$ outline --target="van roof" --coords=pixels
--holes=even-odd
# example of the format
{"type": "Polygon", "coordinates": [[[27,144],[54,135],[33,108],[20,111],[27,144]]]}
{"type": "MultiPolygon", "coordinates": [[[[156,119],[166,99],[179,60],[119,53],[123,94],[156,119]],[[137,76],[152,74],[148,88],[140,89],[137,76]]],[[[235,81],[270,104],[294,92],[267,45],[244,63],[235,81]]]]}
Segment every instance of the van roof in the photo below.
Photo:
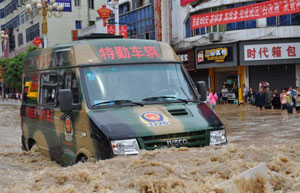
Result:
{"type": "Polygon", "coordinates": [[[176,54],[169,44],[152,40],[130,39],[86,39],[54,46],[52,48],[42,49],[28,54],[26,63],[25,64],[25,70],[38,70],[66,66],[77,66],[119,64],[142,63],[167,62],[178,62],[179,60],[176,54]],[[33,58],[39,58],[39,60],[35,59],[33,58]]]}

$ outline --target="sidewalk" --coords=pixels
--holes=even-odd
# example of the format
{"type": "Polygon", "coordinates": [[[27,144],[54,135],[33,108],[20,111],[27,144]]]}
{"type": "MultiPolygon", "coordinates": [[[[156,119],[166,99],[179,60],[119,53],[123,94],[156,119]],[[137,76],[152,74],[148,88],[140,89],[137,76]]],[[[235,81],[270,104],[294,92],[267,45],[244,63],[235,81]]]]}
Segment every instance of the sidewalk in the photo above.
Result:
{"type": "Polygon", "coordinates": [[[16,105],[21,105],[21,100],[9,99],[0,99],[0,104],[16,105]]]}

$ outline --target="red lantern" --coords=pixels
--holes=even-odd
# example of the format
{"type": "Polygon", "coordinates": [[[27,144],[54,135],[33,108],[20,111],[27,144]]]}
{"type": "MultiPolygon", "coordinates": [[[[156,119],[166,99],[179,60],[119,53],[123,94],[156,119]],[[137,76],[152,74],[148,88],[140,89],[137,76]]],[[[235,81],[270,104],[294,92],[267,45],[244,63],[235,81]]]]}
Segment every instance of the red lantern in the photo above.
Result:
{"type": "Polygon", "coordinates": [[[111,14],[111,10],[107,8],[106,9],[106,5],[102,5],[102,8],[98,9],[97,11],[101,19],[102,17],[103,21],[103,26],[106,26],[106,20],[109,16],[111,14]]]}
{"type": "Polygon", "coordinates": [[[35,43],[36,47],[36,50],[39,50],[39,46],[43,41],[40,39],[39,38],[37,35],[36,38],[32,41],[34,45],[35,43]]]}

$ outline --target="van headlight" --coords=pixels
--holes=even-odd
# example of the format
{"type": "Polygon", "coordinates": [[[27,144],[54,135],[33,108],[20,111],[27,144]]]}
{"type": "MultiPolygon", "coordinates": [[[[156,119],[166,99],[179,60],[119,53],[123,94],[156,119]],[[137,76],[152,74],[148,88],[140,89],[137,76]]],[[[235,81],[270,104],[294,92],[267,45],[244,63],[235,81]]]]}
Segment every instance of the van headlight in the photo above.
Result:
{"type": "Polygon", "coordinates": [[[215,145],[222,144],[227,142],[225,130],[217,130],[215,131],[210,131],[210,145],[215,145]]]}
{"type": "Polygon", "coordinates": [[[121,140],[111,141],[111,145],[113,150],[113,153],[116,155],[127,155],[138,154],[140,149],[139,148],[138,144],[136,139],[129,139],[127,140],[121,140]]]}

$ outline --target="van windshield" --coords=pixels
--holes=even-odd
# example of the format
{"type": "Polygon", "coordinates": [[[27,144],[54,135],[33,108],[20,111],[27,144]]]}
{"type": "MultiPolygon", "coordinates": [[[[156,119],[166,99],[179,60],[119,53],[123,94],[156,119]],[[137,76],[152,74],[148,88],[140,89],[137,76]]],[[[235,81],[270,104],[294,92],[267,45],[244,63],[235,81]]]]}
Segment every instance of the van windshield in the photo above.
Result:
{"type": "Polygon", "coordinates": [[[180,64],[173,63],[171,64],[155,64],[133,65],[103,66],[87,67],[83,68],[82,73],[87,90],[87,95],[91,106],[106,105],[116,105],[115,101],[125,101],[144,103],[158,101],[165,101],[169,102],[176,101],[193,101],[197,99],[193,90],[187,80],[180,64]]]}

